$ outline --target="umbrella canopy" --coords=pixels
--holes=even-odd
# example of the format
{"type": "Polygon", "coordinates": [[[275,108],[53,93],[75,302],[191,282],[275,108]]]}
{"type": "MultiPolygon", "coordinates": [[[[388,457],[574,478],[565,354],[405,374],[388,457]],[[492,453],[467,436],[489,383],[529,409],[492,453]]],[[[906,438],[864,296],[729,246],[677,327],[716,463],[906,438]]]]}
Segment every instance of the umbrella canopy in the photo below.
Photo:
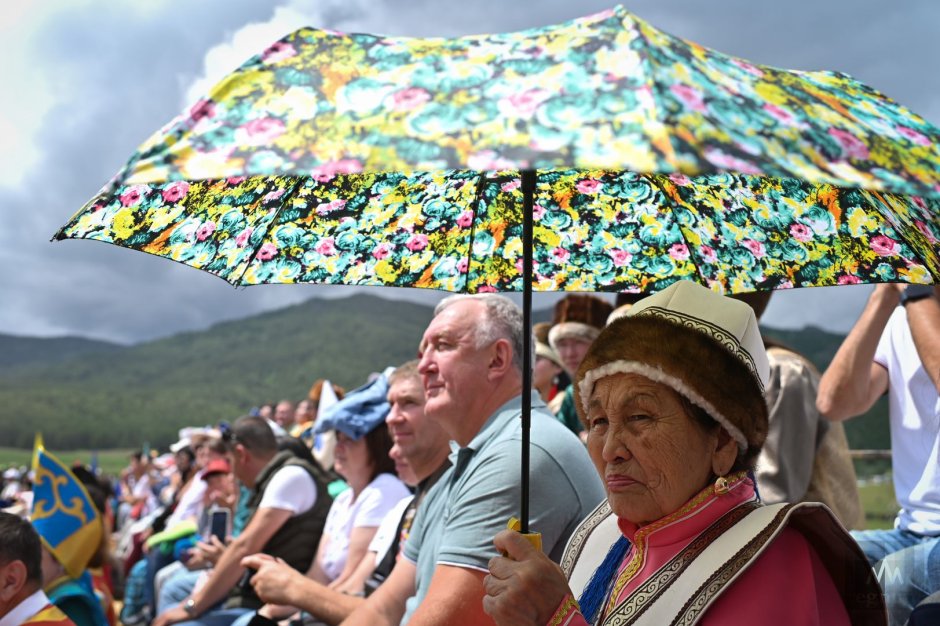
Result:
{"type": "Polygon", "coordinates": [[[929,123],[867,86],[833,72],[796,72],[754,65],[663,33],[619,8],[572,22],[515,33],[447,39],[390,38],[302,28],[278,42],[217,85],[208,96],[147,140],[124,169],[55,236],[102,240],[168,257],[216,274],[233,283],[318,282],[417,286],[456,291],[521,290],[521,189],[511,170],[536,169],[535,290],[654,290],[674,280],[692,278],[728,291],[855,282],[940,280],[936,251],[940,230],[940,133],[929,123]],[[738,176],[686,180],[723,169],[738,176]]]}
{"type": "MultiPolygon", "coordinates": [[[[472,292],[522,288],[527,324],[531,289],[654,290],[689,277],[724,291],[868,281],[940,282],[936,245],[940,232],[940,132],[907,109],[845,75],[826,72],[795,72],[750,64],[658,31],[620,8],[568,23],[516,33],[447,39],[407,39],[303,29],[282,39],[217,85],[208,96],[148,140],[116,177],[55,236],[98,239],[165,256],[214,273],[234,283],[301,282],[403,285],[472,292]]],[[[523,531],[526,524],[526,444],[523,448],[523,531]]],[[[530,337],[526,334],[524,389],[529,387],[530,337]]]]}
{"type": "MultiPolygon", "coordinates": [[[[122,187],[120,195],[101,195],[64,227],[59,236],[96,239],[162,256],[212,273],[236,285],[300,282],[421,287],[457,292],[522,291],[522,190],[518,173],[452,171],[339,175],[323,181],[312,177],[249,177],[122,187]]],[[[643,175],[627,171],[558,170],[538,173],[534,198],[533,288],[537,291],[655,291],[677,280],[694,280],[725,292],[869,282],[927,282],[940,280],[938,202],[868,191],[816,185],[797,180],[725,174],[689,178],[682,175],[643,175]]]]}

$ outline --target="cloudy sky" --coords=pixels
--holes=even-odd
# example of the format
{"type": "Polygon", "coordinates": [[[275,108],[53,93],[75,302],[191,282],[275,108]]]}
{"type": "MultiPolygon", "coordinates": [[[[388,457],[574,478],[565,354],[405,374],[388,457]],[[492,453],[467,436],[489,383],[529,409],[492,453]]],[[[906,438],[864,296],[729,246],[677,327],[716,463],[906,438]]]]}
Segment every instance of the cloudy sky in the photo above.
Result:
{"type": "MultiPolygon", "coordinates": [[[[281,36],[303,25],[404,36],[450,36],[517,29],[553,23],[611,7],[612,0],[433,0],[316,0],[284,2],[237,0],[147,0],[20,0],[0,3],[0,80],[4,94],[0,101],[0,333],[39,336],[77,335],[128,342],[150,339],[276,308],[309,298],[345,295],[349,289],[314,286],[271,286],[237,290],[202,272],[108,245],[80,241],[48,242],[52,234],[119,169],[140,142],[206,91],[217,79],[281,36]]],[[[756,62],[803,70],[829,69],[847,72],[895,98],[935,124],[940,124],[940,4],[937,0],[707,0],[625,0],[626,7],[663,30],[756,62]]],[[[776,296],[764,321],[775,326],[800,327],[809,323],[845,332],[859,314],[869,287],[800,290],[776,296]]],[[[435,293],[374,289],[370,292],[381,296],[437,299],[435,293]]],[[[547,306],[552,301],[538,296],[535,305],[547,306]]]]}

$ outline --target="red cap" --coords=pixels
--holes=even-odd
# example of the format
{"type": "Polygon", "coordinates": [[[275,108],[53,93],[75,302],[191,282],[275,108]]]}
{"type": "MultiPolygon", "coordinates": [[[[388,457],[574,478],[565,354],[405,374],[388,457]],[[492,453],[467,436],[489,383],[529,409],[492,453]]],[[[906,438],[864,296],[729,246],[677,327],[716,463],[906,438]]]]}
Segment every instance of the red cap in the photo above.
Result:
{"type": "Polygon", "coordinates": [[[205,480],[211,475],[219,473],[231,473],[231,468],[229,462],[222,458],[217,458],[210,461],[203,470],[202,475],[202,479],[205,480]]]}

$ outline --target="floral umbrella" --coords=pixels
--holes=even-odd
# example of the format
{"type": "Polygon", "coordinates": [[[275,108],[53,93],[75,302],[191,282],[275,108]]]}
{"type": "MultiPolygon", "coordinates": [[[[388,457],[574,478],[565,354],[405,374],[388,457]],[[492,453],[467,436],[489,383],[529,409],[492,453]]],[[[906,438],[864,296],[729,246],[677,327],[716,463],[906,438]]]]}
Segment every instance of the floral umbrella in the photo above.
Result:
{"type": "MultiPolygon", "coordinates": [[[[865,281],[940,282],[937,242],[940,237],[940,132],[907,109],[845,75],[826,72],[795,72],[750,64],[658,31],[620,8],[567,23],[516,33],[445,39],[409,39],[302,29],[282,39],[218,84],[207,97],[145,142],[118,175],[56,234],[56,238],[97,239],[171,258],[240,284],[303,282],[413,286],[466,292],[522,290],[527,325],[531,290],[657,290],[678,279],[693,279],[727,292],[865,281]]],[[[523,523],[527,517],[527,450],[523,448],[523,523]]]]}

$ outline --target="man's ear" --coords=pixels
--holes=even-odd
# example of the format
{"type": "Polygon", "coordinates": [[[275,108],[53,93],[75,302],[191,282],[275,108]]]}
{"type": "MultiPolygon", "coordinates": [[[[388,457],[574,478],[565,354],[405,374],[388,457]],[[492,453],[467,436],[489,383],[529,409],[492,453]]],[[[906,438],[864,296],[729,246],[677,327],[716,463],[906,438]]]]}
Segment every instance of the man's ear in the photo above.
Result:
{"type": "Polygon", "coordinates": [[[498,377],[502,377],[512,369],[513,351],[509,341],[503,338],[495,341],[491,348],[490,355],[490,360],[488,367],[490,374],[498,377]]]}
{"type": "Polygon", "coordinates": [[[712,471],[717,476],[724,476],[729,473],[737,457],[739,449],[737,443],[723,427],[718,429],[718,434],[715,447],[712,458],[712,471]]]}
{"type": "Polygon", "coordinates": [[[27,580],[27,570],[25,564],[20,560],[14,560],[0,567],[0,603],[6,603],[13,599],[22,589],[25,585],[27,580]]]}

